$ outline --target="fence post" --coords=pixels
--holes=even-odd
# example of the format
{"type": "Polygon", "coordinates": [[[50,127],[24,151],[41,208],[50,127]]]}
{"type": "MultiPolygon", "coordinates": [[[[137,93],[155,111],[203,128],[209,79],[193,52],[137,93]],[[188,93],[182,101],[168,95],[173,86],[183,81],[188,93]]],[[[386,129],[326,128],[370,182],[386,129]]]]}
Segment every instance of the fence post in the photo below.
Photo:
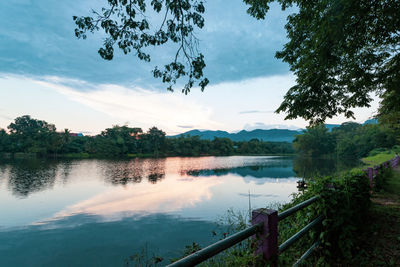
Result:
{"type": "Polygon", "coordinates": [[[373,170],[374,168],[374,176],[377,176],[378,174],[378,169],[379,167],[378,166],[374,166],[373,170]]]}
{"type": "Polygon", "coordinates": [[[278,249],[278,212],[275,210],[267,209],[261,208],[263,209],[257,209],[252,211],[252,225],[259,224],[257,223],[264,222],[263,229],[259,237],[256,252],[257,256],[258,255],[262,254],[265,260],[273,260],[272,265],[276,266],[277,261],[278,249]]]}
{"type": "Polygon", "coordinates": [[[371,190],[373,186],[373,178],[374,174],[373,173],[374,171],[372,167],[368,167],[370,168],[367,168],[367,175],[369,179],[370,185],[371,190]]]}

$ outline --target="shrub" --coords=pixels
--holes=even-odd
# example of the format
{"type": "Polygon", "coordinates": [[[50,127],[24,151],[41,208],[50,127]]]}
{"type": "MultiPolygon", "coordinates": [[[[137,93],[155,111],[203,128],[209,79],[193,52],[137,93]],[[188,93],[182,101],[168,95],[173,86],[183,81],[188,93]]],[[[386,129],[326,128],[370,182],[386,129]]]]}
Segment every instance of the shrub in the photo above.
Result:
{"type": "Polygon", "coordinates": [[[372,150],[371,150],[368,155],[369,157],[374,156],[378,154],[380,154],[385,152],[389,153],[389,151],[387,149],[383,148],[376,148],[372,150]]]}

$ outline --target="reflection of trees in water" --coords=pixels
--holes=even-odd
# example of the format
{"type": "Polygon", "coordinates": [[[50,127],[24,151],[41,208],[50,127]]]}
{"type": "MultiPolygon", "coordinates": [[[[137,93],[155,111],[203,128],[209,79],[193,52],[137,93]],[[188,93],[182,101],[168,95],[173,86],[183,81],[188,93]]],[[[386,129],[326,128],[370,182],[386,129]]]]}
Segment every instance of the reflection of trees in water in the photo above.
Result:
{"type": "Polygon", "coordinates": [[[40,191],[49,188],[53,187],[57,176],[58,168],[59,167],[57,163],[53,161],[29,160],[17,160],[9,164],[8,184],[8,188],[12,191],[14,195],[21,197],[27,197],[31,193],[40,191]]]}
{"type": "Polygon", "coordinates": [[[356,159],[341,159],[323,158],[301,157],[296,157],[293,162],[293,169],[295,173],[296,171],[297,176],[301,177],[310,178],[314,176],[318,176],[331,175],[342,171],[347,170],[360,165],[360,161],[356,159]]]}
{"type": "Polygon", "coordinates": [[[235,174],[244,177],[248,176],[258,178],[279,178],[302,177],[309,177],[334,174],[335,172],[349,169],[359,165],[359,161],[357,160],[347,159],[337,160],[326,158],[297,157],[293,159],[272,160],[266,164],[262,164],[230,168],[194,170],[181,171],[181,175],[198,176],[218,176],[230,174],[235,174]]]}
{"type": "Polygon", "coordinates": [[[69,160],[65,161],[63,161],[59,163],[60,171],[60,176],[62,180],[63,184],[67,184],[73,165],[73,163],[69,160]]]}
{"type": "Polygon", "coordinates": [[[288,178],[296,176],[292,169],[291,160],[290,162],[286,161],[282,165],[280,161],[273,164],[263,165],[256,165],[239,167],[219,169],[193,170],[189,170],[185,172],[181,172],[181,175],[198,176],[223,176],[229,174],[233,174],[238,175],[242,177],[265,178],[288,178]]]}
{"type": "Polygon", "coordinates": [[[0,157],[0,186],[4,181],[5,183],[7,176],[8,178],[8,171],[9,169],[7,164],[3,163],[1,163],[1,159],[2,160],[0,157]]]}
{"type": "Polygon", "coordinates": [[[147,167],[148,174],[147,175],[148,181],[153,184],[154,184],[160,181],[165,177],[166,160],[165,158],[163,159],[148,159],[144,165],[147,167]]]}
{"type": "Polygon", "coordinates": [[[141,183],[144,172],[143,166],[140,164],[135,164],[135,160],[129,161],[121,160],[116,161],[108,161],[104,164],[105,172],[105,181],[115,185],[125,185],[129,183],[141,183]]]}
{"type": "Polygon", "coordinates": [[[159,181],[165,177],[165,159],[132,159],[134,160],[129,160],[107,161],[104,166],[105,170],[105,180],[110,183],[116,185],[125,185],[129,183],[140,183],[144,177],[147,177],[148,181],[153,184],[157,183],[159,181]]]}
{"type": "Polygon", "coordinates": [[[161,180],[165,177],[165,174],[163,173],[152,173],[150,174],[149,174],[147,178],[150,183],[154,184],[161,180]]]}

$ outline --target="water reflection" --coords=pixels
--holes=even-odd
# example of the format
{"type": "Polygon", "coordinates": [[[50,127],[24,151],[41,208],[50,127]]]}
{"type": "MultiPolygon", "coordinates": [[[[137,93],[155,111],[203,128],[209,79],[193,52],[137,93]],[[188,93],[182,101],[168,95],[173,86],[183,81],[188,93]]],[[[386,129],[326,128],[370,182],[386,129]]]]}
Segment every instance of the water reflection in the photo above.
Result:
{"type": "Polygon", "coordinates": [[[252,208],[265,207],[268,203],[289,201],[290,194],[296,191],[296,177],[292,158],[264,157],[236,157],[167,158],[160,159],[104,160],[32,160],[0,162],[0,240],[4,241],[0,246],[0,266],[48,266],[103,265],[107,266],[120,265],[126,257],[133,254],[146,243],[163,251],[180,250],[187,244],[203,240],[206,245],[213,237],[206,235],[218,215],[223,215],[231,206],[236,210],[247,210],[250,196],[252,208]],[[74,259],[84,259],[79,263],[74,259]]]}
{"type": "Polygon", "coordinates": [[[293,167],[291,165],[287,166],[283,165],[278,165],[274,166],[254,166],[240,167],[228,169],[204,170],[190,170],[186,172],[187,175],[196,176],[221,176],[229,174],[235,174],[242,177],[265,178],[284,178],[295,177],[296,173],[293,171],[293,167]]]}
{"type": "MultiPolygon", "coordinates": [[[[69,184],[69,179],[77,174],[70,175],[79,166],[84,165],[85,171],[91,172],[93,168],[98,173],[92,174],[115,186],[142,183],[144,178],[151,184],[156,184],[164,180],[168,174],[179,174],[183,180],[189,176],[194,177],[225,176],[230,174],[245,177],[247,182],[251,179],[258,179],[256,183],[262,183],[266,181],[258,178],[275,178],[308,177],[319,175],[327,175],[359,165],[358,161],[323,159],[310,158],[306,157],[286,158],[262,157],[202,157],[200,158],[175,158],[153,159],[111,160],[79,160],[75,161],[39,160],[10,160],[0,163],[0,183],[6,184],[9,191],[19,198],[25,198],[33,193],[52,189],[57,181],[65,185],[69,184]]],[[[77,170],[79,175],[83,171],[77,170]]]]}
{"type": "Polygon", "coordinates": [[[74,214],[93,214],[105,217],[108,219],[114,220],[134,214],[169,213],[180,210],[185,207],[191,207],[202,201],[211,199],[211,194],[210,188],[223,182],[216,177],[208,179],[196,179],[190,180],[179,179],[180,177],[171,175],[166,180],[161,183],[154,184],[151,180],[148,182],[153,184],[151,187],[144,183],[133,185],[127,185],[123,187],[116,187],[112,189],[88,199],[67,207],[53,216],[56,218],[70,216],[74,214]]]}
{"type": "Polygon", "coordinates": [[[54,186],[55,180],[60,166],[50,161],[29,160],[29,161],[21,160],[23,161],[16,161],[12,164],[8,166],[8,184],[8,188],[18,197],[26,198],[30,193],[50,188],[54,186]]]}
{"type": "Polygon", "coordinates": [[[347,170],[355,167],[360,166],[361,162],[359,160],[351,159],[337,159],[323,158],[301,157],[295,157],[293,161],[293,170],[296,174],[296,176],[301,177],[309,178],[319,176],[331,175],[335,173],[339,173],[345,170],[347,170]]]}

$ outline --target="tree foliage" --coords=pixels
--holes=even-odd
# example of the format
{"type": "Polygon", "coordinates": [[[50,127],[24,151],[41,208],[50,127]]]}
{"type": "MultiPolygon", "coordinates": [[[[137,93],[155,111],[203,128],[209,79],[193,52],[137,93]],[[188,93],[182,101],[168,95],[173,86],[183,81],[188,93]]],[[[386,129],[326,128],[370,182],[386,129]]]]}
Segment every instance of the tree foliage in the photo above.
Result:
{"type": "Polygon", "coordinates": [[[151,46],[155,47],[170,43],[177,45],[177,50],[172,62],[166,65],[161,69],[154,67],[153,74],[155,78],[160,78],[163,82],[168,84],[168,90],[172,90],[178,79],[184,76],[189,77],[182,91],[186,94],[196,84],[203,90],[208,83],[208,79],[203,77],[203,70],[205,66],[204,56],[198,51],[198,40],[195,35],[195,29],[201,29],[204,25],[203,13],[205,12],[203,1],[191,0],[107,0],[108,6],[103,8],[99,11],[92,11],[92,16],[73,16],[76,25],[75,34],[78,38],[87,39],[87,33],[102,30],[106,35],[103,46],[97,51],[104,60],[111,60],[114,56],[114,47],[116,46],[126,54],[134,52],[139,59],[149,63],[152,57],[144,48],[151,46]],[[149,14],[161,17],[161,21],[157,27],[151,27],[152,23],[149,19],[149,14]]]}
{"type": "Polygon", "coordinates": [[[321,0],[319,1],[280,1],[284,3],[295,3],[299,8],[299,12],[288,17],[287,29],[289,41],[276,56],[289,64],[292,70],[297,76],[296,84],[287,93],[283,102],[277,111],[288,111],[287,119],[302,117],[313,123],[319,123],[337,114],[343,113],[347,117],[353,117],[352,107],[368,107],[371,100],[369,93],[376,92],[381,95],[385,92],[392,89],[399,77],[400,21],[398,14],[400,10],[400,2],[393,0],[374,1],[360,0],[339,0],[329,1],[321,0]]]}
{"type": "Polygon", "coordinates": [[[374,125],[370,124],[364,125],[352,122],[346,122],[336,128],[333,128],[331,132],[323,125],[308,127],[306,132],[302,135],[298,135],[294,141],[294,147],[297,152],[311,156],[336,155],[341,158],[359,158],[367,156],[369,152],[376,148],[383,148],[390,149],[397,144],[395,131],[388,127],[383,125],[374,125]]]}

